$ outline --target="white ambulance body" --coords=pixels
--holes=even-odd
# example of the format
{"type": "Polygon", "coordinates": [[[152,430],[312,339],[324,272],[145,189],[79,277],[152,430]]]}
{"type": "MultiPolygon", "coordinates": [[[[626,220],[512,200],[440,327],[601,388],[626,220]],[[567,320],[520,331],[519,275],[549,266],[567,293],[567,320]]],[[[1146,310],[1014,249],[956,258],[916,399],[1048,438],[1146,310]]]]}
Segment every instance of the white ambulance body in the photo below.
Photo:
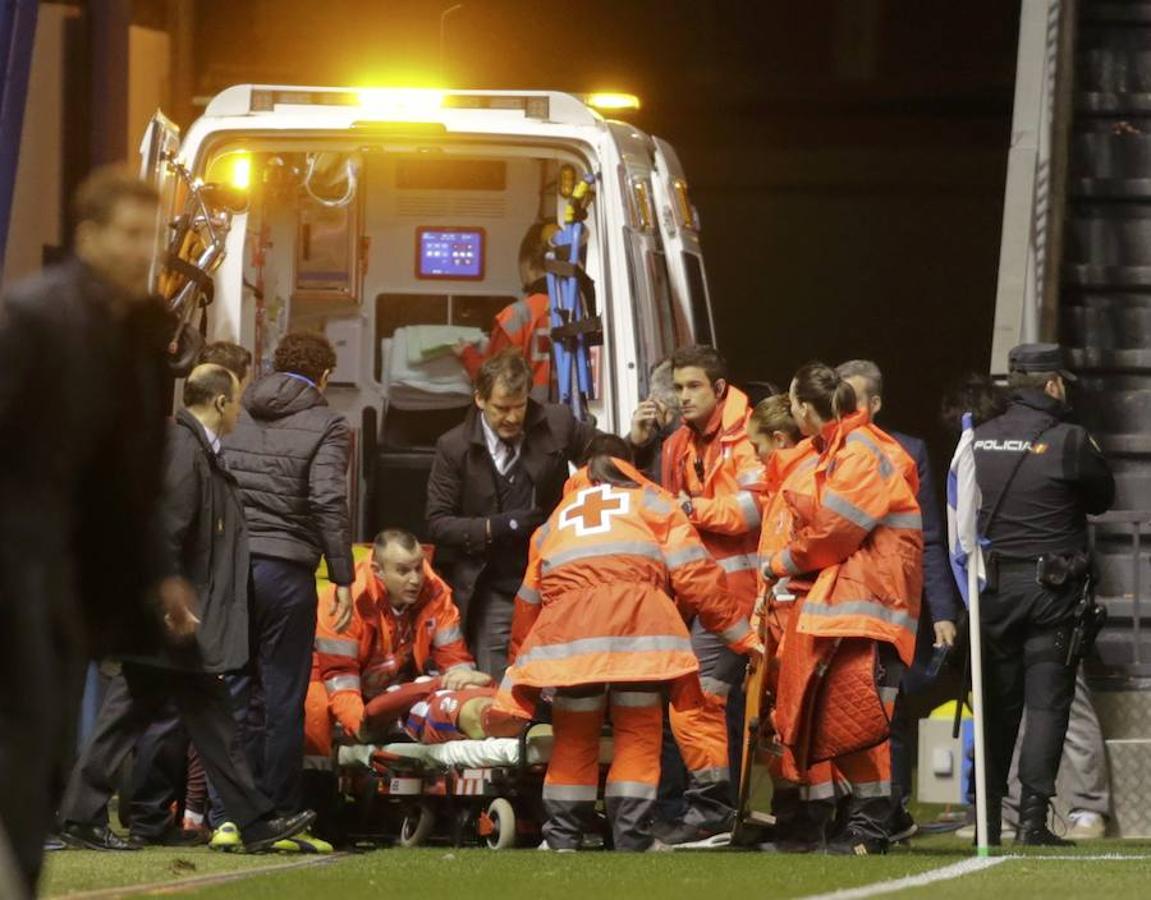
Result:
{"type": "Polygon", "coordinates": [[[272,353],[281,335],[300,328],[326,332],[340,356],[326,396],[356,429],[353,512],[361,538],[388,524],[422,530],[423,498],[435,438],[461,419],[471,401],[463,369],[451,354],[435,357],[427,345],[486,332],[495,314],[523,296],[518,260],[521,240],[532,223],[548,218],[563,224],[569,186],[588,172],[595,176],[595,195],[586,215],[586,273],[594,284],[595,311],[602,321],[602,344],[589,353],[594,387],[587,407],[601,429],[621,433],[646,392],[650,368],[677,346],[714,339],[696,216],[688,197],[685,177],[672,146],[623,122],[608,121],[575,96],[558,92],[372,91],[344,88],[239,85],[219,93],[183,137],[158,113],[142,148],[145,168],[153,168],[177,215],[178,193],[165,154],[202,182],[232,181],[247,199],[232,218],[223,259],[214,273],[214,300],[206,311],[207,339],[237,341],[254,352],[257,375],[270,370],[272,353]]]}

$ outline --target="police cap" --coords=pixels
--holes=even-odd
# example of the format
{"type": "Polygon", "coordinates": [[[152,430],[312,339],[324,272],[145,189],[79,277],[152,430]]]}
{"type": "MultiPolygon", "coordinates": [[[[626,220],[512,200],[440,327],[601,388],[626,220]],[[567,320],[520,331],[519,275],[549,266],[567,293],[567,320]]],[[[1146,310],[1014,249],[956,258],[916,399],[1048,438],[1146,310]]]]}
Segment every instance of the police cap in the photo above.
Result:
{"type": "Polygon", "coordinates": [[[1073,382],[1077,380],[1076,376],[1068,370],[1064,349],[1057,343],[1029,343],[1018,345],[1010,350],[1008,360],[1008,368],[1010,372],[1033,373],[1056,372],[1066,381],[1073,382]]]}

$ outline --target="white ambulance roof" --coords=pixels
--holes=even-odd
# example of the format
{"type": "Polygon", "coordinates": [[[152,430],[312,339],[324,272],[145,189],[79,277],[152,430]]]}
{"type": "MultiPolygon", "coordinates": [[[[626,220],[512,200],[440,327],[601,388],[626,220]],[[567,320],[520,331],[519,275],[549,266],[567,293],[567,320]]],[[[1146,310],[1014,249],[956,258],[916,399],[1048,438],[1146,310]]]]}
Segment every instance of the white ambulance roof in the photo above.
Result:
{"type": "Polygon", "coordinates": [[[448,133],[458,133],[588,139],[607,132],[604,118],[571,94],[552,91],[443,91],[276,85],[235,85],[212,97],[201,117],[189,128],[184,145],[184,157],[194,156],[199,144],[211,133],[223,131],[342,131],[370,133],[372,124],[390,125],[405,123],[443,126],[448,133]]]}

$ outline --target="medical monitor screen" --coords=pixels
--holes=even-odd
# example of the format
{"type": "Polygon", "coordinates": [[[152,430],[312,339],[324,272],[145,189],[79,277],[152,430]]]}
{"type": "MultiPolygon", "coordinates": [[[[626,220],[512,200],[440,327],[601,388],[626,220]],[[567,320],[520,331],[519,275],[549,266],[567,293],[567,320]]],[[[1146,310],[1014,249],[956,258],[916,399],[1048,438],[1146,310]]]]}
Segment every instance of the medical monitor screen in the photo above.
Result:
{"type": "Polygon", "coordinates": [[[485,231],[479,228],[453,228],[419,227],[417,231],[416,262],[416,276],[420,279],[451,280],[482,280],[485,272],[485,231]]]}

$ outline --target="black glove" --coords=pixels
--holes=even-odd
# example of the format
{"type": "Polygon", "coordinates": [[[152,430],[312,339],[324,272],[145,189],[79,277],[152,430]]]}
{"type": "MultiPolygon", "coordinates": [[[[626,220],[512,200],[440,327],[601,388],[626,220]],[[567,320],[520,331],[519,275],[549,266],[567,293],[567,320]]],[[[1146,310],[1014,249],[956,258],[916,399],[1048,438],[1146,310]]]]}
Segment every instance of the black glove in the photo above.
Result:
{"type": "Polygon", "coordinates": [[[494,544],[505,540],[519,538],[526,541],[534,531],[547,519],[539,509],[522,509],[507,511],[493,516],[488,519],[491,539],[494,544]]]}

